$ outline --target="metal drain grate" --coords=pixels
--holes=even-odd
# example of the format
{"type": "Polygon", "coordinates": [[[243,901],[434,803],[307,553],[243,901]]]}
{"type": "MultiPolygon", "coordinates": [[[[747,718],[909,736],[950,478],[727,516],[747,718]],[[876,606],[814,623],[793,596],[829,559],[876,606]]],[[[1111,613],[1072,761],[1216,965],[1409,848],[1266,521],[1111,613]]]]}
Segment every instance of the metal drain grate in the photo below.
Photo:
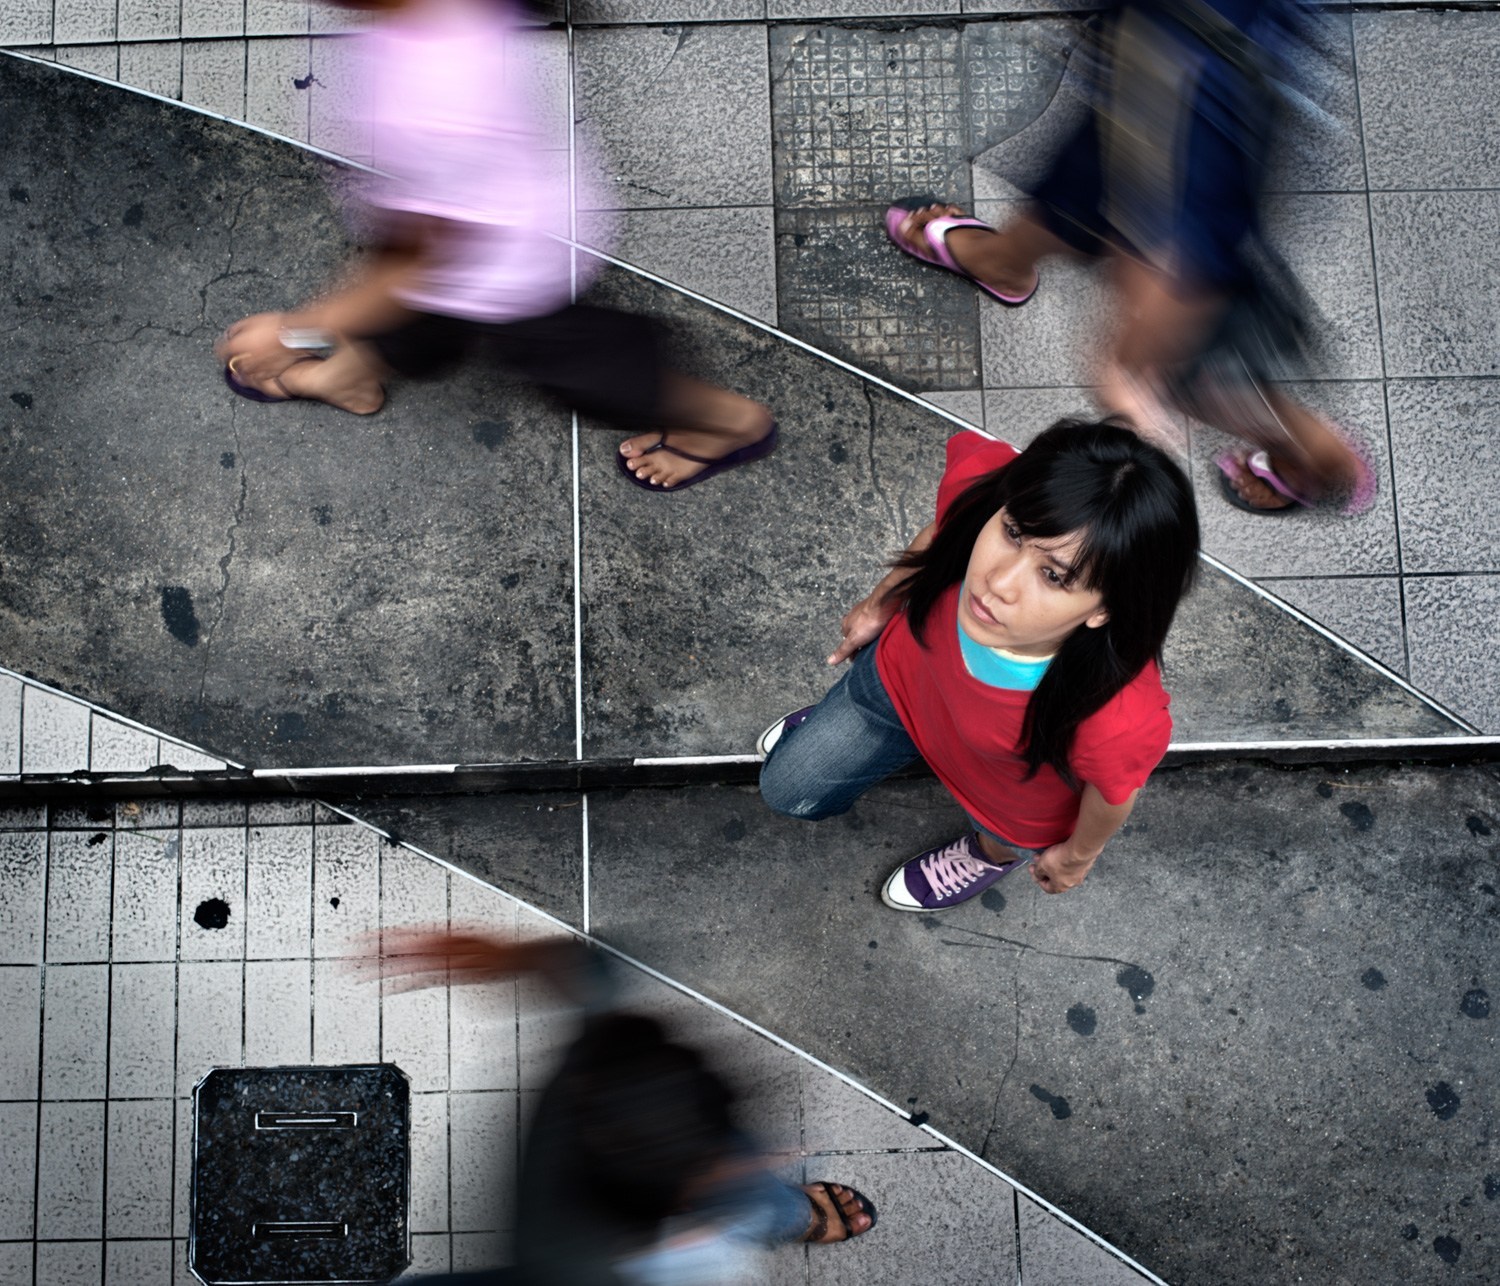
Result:
{"type": "Polygon", "coordinates": [[[395,1065],[361,1066],[215,1069],[200,1081],[194,1092],[194,1155],[189,1259],[194,1272],[211,1286],[271,1283],[373,1283],[389,1281],[410,1263],[407,1218],[409,1187],[409,1083],[395,1065]]]}

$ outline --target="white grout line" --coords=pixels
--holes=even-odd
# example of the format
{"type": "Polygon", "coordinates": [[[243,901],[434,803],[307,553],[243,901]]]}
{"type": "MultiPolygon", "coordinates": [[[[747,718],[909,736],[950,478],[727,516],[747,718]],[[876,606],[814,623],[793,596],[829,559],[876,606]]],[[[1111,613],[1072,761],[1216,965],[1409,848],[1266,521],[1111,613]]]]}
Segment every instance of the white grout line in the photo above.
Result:
{"type": "MultiPolygon", "coordinates": [[[[319,800],[324,808],[460,876],[616,958],[722,1016],[732,1020],[857,1091],[910,1125],[910,1115],[868,1086],[752,1020],[606,942],[544,910],[407,841],[397,839],[388,832],[341,807],[319,800]]],[[[1166,1282],[1086,1226],[990,1162],[927,1123],[916,1127],[933,1139],[994,1175],[1156,1286],[1169,1286],[1166,1282]]]]}
{"type": "Polygon", "coordinates": [[[0,665],[0,677],[10,677],[19,681],[23,686],[34,688],[66,700],[110,720],[209,758],[224,762],[228,767],[240,770],[245,769],[243,765],[218,754],[187,742],[75,695],[0,665]]]}
{"type": "Polygon", "coordinates": [[[581,841],[582,863],[581,898],[581,920],[583,932],[588,935],[591,931],[591,846],[589,807],[589,795],[585,792],[581,797],[581,841]]]}

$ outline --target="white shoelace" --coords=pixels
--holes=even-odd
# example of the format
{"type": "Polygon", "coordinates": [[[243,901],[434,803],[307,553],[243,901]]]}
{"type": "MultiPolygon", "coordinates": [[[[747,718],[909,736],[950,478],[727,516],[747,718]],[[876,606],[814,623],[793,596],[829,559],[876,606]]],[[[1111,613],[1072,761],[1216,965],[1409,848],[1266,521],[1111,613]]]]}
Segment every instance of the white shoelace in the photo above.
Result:
{"type": "Polygon", "coordinates": [[[997,868],[992,864],[974,859],[970,854],[968,836],[964,836],[922,861],[919,867],[932,888],[942,897],[952,896],[988,872],[997,868]]]}

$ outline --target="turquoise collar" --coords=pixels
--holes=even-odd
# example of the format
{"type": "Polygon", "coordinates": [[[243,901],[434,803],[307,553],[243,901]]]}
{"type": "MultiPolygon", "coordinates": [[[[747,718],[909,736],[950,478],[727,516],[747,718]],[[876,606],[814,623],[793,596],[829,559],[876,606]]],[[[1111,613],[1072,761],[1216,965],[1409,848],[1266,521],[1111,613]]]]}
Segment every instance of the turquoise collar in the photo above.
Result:
{"type": "Polygon", "coordinates": [[[1038,686],[1050,663],[1050,658],[1036,661],[1026,661],[1007,656],[970,638],[958,622],[957,629],[961,652],[966,667],[972,676],[988,686],[1010,690],[1031,691],[1038,686]]]}

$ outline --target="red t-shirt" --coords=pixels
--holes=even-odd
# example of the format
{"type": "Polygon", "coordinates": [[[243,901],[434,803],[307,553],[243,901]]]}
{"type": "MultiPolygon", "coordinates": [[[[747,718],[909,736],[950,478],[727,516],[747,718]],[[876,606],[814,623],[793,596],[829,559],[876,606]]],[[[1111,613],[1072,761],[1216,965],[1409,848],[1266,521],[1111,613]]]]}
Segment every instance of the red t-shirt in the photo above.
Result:
{"type": "MultiPolygon", "coordinates": [[[[1023,847],[1043,848],[1067,839],[1076,825],[1080,799],[1048,765],[1024,781],[1027,765],[1017,750],[1029,692],[995,688],[972,676],[964,665],[957,636],[958,583],[941,595],[927,621],[925,648],[915,640],[903,610],[888,624],[877,645],[876,662],[880,677],[907,731],[937,776],[963,807],[988,830],[1023,847]]],[[[1153,661],[1106,705],[1079,724],[1069,757],[1078,781],[1095,786],[1110,804],[1120,804],[1143,785],[1164,754],[1171,736],[1169,699],[1153,661]]],[[[1009,463],[1018,454],[1013,447],[968,430],[948,440],[947,467],[938,489],[937,514],[940,523],[955,499],[972,481],[1009,463]]]]}

